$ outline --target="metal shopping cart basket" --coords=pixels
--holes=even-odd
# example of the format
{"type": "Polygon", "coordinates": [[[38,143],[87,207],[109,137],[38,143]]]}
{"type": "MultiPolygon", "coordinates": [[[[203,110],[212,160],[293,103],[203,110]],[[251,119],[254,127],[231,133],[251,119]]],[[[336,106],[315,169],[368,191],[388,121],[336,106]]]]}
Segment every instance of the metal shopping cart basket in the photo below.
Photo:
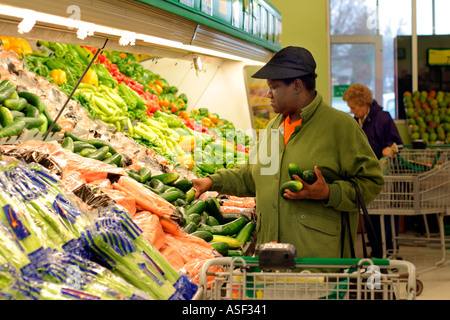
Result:
{"type": "Polygon", "coordinates": [[[416,292],[415,266],[411,262],[383,259],[332,259],[310,258],[295,258],[295,270],[261,270],[258,257],[223,257],[211,259],[205,263],[200,274],[199,287],[196,297],[199,300],[313,300],[317,299],[332,300],[347,300],[351,299],[360,300],[374,300],[378,299],[387,300],[415,300],[416,292]]]}
{"type": "Polygon", "coordinates": [[[441,255],[440,259],[433,267],[424,269],[423,273],[443,264],[445,260],[445,249],[444,216],[450,213],[450,149],[442,147],[431,147],[424,149],[413,149],[405,148],[392,157],[384,158],[381,161],[385,179],[385,185],[380,195],[367,207],[369,214],[380,215],[381,229],[381,239],[383,250],[383,257],[387,257],[385,238],[385,232],[384,215],[391,215],[391,225],[394,225],[394,215],[415,216],[420,215],[424,216],[425,237],[397,236],[394,228],[392,228],[393,250],[391,257],[396,258],[398,253],[397,246],[397,240],[401,239],[405,240],[440,241],[441,255]],[[432,214],[438,216],[439,237],[431,236],[426,216],[432,214]]]}

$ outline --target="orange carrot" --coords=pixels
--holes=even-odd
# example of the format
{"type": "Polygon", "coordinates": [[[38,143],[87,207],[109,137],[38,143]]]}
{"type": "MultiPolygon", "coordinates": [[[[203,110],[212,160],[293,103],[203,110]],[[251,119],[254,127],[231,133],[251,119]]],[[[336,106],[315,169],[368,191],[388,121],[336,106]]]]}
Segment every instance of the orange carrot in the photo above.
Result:
{"type": "Polygon", "coordinates": [[[179,270],[183,268],[184,264],[184,262],[180,254],[177,250],[170,246],[166,245],[164,245],[160,250],[161,254],[165,257],[169,264],[177,270],[179,270]]]}
{"type": "Polygon", "coordinates": [[[142,231],[143,236],[153,244],[155,248],[160,249],[165,243],[165,234],[159,218],[158,216],[148,211],[140,211],[135,214],[132,218],[133,221],[142,231]]]}
{"type": "Polygon", "coordinates": [[[129,194],[135,198],[137,204],[144,209],[149,211],[161,217],[171,218],[175,219],[180,216],[175,206],[166,200],[150,190],[146,188],[140,183],[132,178],[127,176],[121,176],[117,182],[113,184],[113,187],[119,190],[129,194]]]}
{"type": "Polygon", "coordinates": [[[178,235],[178,234],[183,231],[179,228],[180,227],[170,220],[170,221],[167,219],[163,217],[159,219],[161,224],[164,231],[170,233],[174,235],[178,235]]]}

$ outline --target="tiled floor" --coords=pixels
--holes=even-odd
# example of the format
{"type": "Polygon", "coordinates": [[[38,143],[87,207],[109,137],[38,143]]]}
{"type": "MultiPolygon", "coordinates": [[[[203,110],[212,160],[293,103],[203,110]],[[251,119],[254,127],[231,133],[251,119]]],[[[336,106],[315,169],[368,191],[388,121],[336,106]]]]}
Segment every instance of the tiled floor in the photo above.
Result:
{"type": "MultiPolygon", "coordinates": [[[[439,241],[419,241],[401,240],[399,248],[398,259],[406,260],[414,264],[416,271],[416,278],[422,285],[422,292],[416,296],[416,300],[450,300],[450,242],[447,240],[447,248],[445,252],[444,262],[437,266],[436,263],[442,261],[443,256],[439,241]]],[[[360,244],[357,250],[361,250],[360,244]]],[[[358,239],[357,244],[362,242],[358,239]]],[[[362,251],[359,251],[361,257],[362,251]]]]}

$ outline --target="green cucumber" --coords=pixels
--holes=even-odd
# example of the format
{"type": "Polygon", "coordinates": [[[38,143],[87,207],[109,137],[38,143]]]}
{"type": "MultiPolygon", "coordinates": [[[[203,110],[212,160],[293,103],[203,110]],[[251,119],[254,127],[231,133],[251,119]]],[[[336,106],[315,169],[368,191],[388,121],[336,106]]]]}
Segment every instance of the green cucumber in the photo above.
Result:
{"type": "Polygon", "coordinates": [[[27,106],[27,100],[26,100],[22,98],[19,98],[15,99],[6,99],[3,103],[4,106],[11,110],[14,110],[19,111],[24,110],[27,106]]]}
{"type": "Polygon", "coordinates": [[[157,194],[160,195],[160,192],[146,184],[142,184],[144,187],[157,194]]]}
{"type": "Polygon", "coordinates": [[[213,235],[210,233],[206,231],[196,231],[192,233],[192,235],[200,238],[206,241],[206,242],[210,242],[213,238],[213,235]]]}
{"type": "Polygon", "coordinates": [[[197,227],[195,223],[191,222],[189,222],[183,229],[183,231],[189,234],[190,234],[196,231],[197,227]]]}
{"type": "Polygon", "coordinates": [[[64,137],[71,137],[74,142],[80,141],[78,142],[83,142],[87,143],[88,140],[86,139],[81,138],[75,135],[70,131],[66,131],[65,133],[64,131],[64,137]]]}
{"type": "Polygon", "coordinates": [[[295,180],[293,176],[293,175],[297,175],[300,178],[302,178],[302,172],[298,166],[294,163],[290,163],[288,167],[288,171],[290,176],[292,180],[295,180]]]}
{"type": "Polygon", "coordinates": [[[211,215],[216,218],[220,225],[224,223],[223,215],[220,211],[220,205],[218,201],[215,197],[210,197],[205,200],[206,207],[205,210],[211,215]]]}
{"type": "Polygon", "coordinates": [[[220,235],[214,235],[213,233],[213,240],[212,238],[211,242],[224,242],[228,244],[229,249],[234,249],[241,248],[241,244],[234,238],[230,236],[220,235]]]}
{"type": "Polygon", "coordinates": [[[9,82],[9,80],[5,80],[1,83],[3,84],[0,89],[0,103],[2,103],[6,100],[10,98],[15,92],[16,94],[16,89],[17,87],[9,82]]]}
{"type": "Polygon", "coordinates": [[[29,115],[25,115],[23,112],[14,110],[10,110],[10,112],[14,119],[18,118],[16,117],[22,117],[27,116],[29,115]]]}
{"type": "Polygon", "coordinates": [[[241,213],[234,212],[230,212],[228,213],[224,213],[222,214],[224,221],[224,223],[227,223],[236,220],[237,218],[244,217],[248,222],[249,218],[247,216],[241,213]]]}
{"type": "Polygon", "coordinates": [[[48,128],[48,120],[45,116],[44,114],[39,114],[39,119],[40,117],[43,121],[43,124],[37,129],[41,132],[47,132],[48,128]]]}
{"type": "Polygon", "coordinates": [[[206,204],[203,200],[199,199],[195,199],[197,200],[192,201],[186,209],[186,214],[188,215],[193,213],[197,213],[201,214],[205,209],[206,208],[206,204]]]}
{"type": "Polygon", "coordinates": [[[177,191],[167,191],[167,190],[163,193],[159,195],[167,201],[172,203],[179,198],[180,198],[180,193],[177,191]]]}
{"type": "Polygon", "coordinates": [[[209,231],[210,232],[214,235],[228,235],[230,236],[238,233],[242,227],[246,224],[247,220],[246,218],[242,217],[239,218],[231,222],[221,225],[213,226],[209,226],[205,224],[202,224],[202,226],[201,230],[209,231]]]}
{"type": "Polygon", "coordinates": [[[103,160],[108,152],[109,149],[108,146],[105,146],[98,149],[94,152],[88,155],[87,157],[92,158],[90,159],[101,160],[99,161],[103,160]]]}
{"type": "Polygon", "coordinates": [[[116,154],[111,156],[103,160],[103,162],[111,165],[115,165],[119,166],[120,162],[121,158],[122,160],[122,155],[118,153],[116,154]]]}
{"type": "Polygon", "coordinates": [[[139,176],[140,174],[141,179],[141,183],[144,183],[148,181],[151,177],[151,169],[147,167],[141,167],[138,171],[139,176]]]}
{"type": "Polygon", "coordinates": [[[35,107],[42,113],[44,112],[44,111],[47,107],[43,102],[39,96],[33,93],[24,91],[22,92],[18,92],[18,96],[25,99],[27,102],[29,104],[35,107]]]}
{"type": "Polygon", "coordinates": [[[26,122],[26,127],[27,129],[38,128],[44,123],[44,121],[43,119],[39,117],[35,118],[27,117],[18,117],[17,120],[22,120],[26,122]]]}
{"type": "Polygon", "coordinates": [[[236,256],[244,256],[244,252],[240,249],[229,249],[227,253],[227,256],[231,257],[236,256]]]}
{"type": "Polygon", "coordinates": [[[280,193],[283,197],[284,199],[284,194],[286,190],[289,190],[293,192],[297,192],[302,190],[303,186],[303,185],[300,181],[296,180],[293,180],[283,183],[280,189],[280,193]]]}
{"type": "Polygon", "coordinates": [[[161,181],[157,179],[153,179],[153,178],[148,182],[145,183],[159,192],[159,193],[163,193],[168,187],[161,181]]]}
{"type": "Polygon", "coordinates": [[[1,123],[3,126],[7,126],[13,123],[14,122],[14,118],[12,114],[10,109],[7,108],[2,106],[1,108],[0,106],[0,117],[1,123]]]}
{"type": "Polygon", "coordinates": [[[243,227],[242,227],[238,233],[235,238],[241,245],[245,244],[249,240],[252,233],[256,226],[256,224],[254,221],[250,221],[243,227]]]}
{"type": "Polygon", "coordinates": [[[16,136],[22,132],[26,125],[26,122],[21,120],[15,120],[14,122],[9,125],[4,127],[0,129],[0,138],[8,137],[12,136],[16,136]]]}
{"type": "Polygon", "coordinates": [[[40,112],[39,112],[38,108],[29,104],[26,107],[26,116],[29,117],[39,117],[40,112]]]}
{"type": "Polygon", "coordinates": [[[89,148],[95,150],[97,150],[97,148],[90,144],[89,143],[77,140],[72,139],[72,135],[65,135],[66,138],[70,137],[73,141],[74,147],[73,152],[78,153],[84,149],[89,148]]]}
{"type": "Polygon", "coordinates": [[[315,183],[317,181],[317,177],[314,170],[306,170],[302,172],[303,177],[302,178],[306,183],[311,184],[315,183]]]}
{"type": "Polygon", "coordinates": [[[195,223],[196,227],[199,224],[202,218],[202,216],[201,215],[197,213],[193,213],[193,214],[186,215],[186,223],[192,222],[195,223]]]}
{"type": "Polygon", "coordinates": [[[220,225],[220,224],[217,219],[213,216],[212,217],[211,215],[207,217],[205,223],[210,226],[213,226],[220,225]]]}
{"type": "Polygon", "coordinates": [[[107,141],[101,139],[97,139],[93,138],[95,139],[90,139],[86,141],[91,144],[97,148],[101,148],[105,146],[107,146],[109,150],[109,152],[113,155],[117,153],[117,152],[111,144],[107,141]]]}
{"type": "Polygon", "coordinates": [[[173,202],[174,205],[178,207],[186,205],[186,201],[184,199],[180,198],[179,198],[173,202]]]}
{"type": "Polygon", "coordinates": [[[125,169],[125,171],[128,175],[130,177],[139,182],[141,182],[141,178],[137,170],[133,169],[125,169]]]}
{"type": "Polygon", "coordinates": [[[190,203],[194,200],[195,196],[195,192],[196,193],[194,189],[193,188],[191,189],[190,190],[186,192],[186,196],[185,199],[186,203],[190,203]]]}
{"type": "Polygon", "coordinates": [[[152,179],[156,179],[161,181],[162,182],[166,185],[170,184],[174,182],[179,178],[179,174],[174,172],[168,172],[170,173],[165,173],[157,175],[152,177],[152,179]]]}
{"type": "Polygon", "coordinates": [[[73,141],[70,137],[66,137],[63,141],[61,145],[64,150],[68,151],[73,152],[74,148],[73,141]]]}
{"type": "Polygon", "coordinates": [[[227,243],[223,242],[209,242],[210,245],[220,254],[224,256],[226,256],[228,252],[229,248],[227,243]]]}
{"type": "Polygon", "coordinates": [[[176,181],[174,184],[174,186],[181,190],[185,192],[189,191],[193,186],[193,181],[190,179],[183,179],[176,181]]]}
{"type": "Polygon", "coordinates": [[[84,157],[88,157],[92,154],[97,151],[97,149],[89,148],[86,148],[82,149],[79,153],[80,155],[84,157]]]}

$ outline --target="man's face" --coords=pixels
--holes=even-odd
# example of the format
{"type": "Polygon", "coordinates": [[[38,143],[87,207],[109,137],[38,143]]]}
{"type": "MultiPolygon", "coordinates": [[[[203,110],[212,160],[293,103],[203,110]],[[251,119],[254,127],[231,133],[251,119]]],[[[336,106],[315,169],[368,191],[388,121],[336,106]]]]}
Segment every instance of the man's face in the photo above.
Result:
{"type": "Polygon", "coordinates": [[[283,81],[279,80],[267,80],[269,90],[267,95],[270,100],[271,105],[273,108],[275,113],[280,113],[285,115],[289,114],[295,110],[295,96],[296,96],[294,92],[295,82],[290,84],[291,85],[286,85],[283,81]]]}

